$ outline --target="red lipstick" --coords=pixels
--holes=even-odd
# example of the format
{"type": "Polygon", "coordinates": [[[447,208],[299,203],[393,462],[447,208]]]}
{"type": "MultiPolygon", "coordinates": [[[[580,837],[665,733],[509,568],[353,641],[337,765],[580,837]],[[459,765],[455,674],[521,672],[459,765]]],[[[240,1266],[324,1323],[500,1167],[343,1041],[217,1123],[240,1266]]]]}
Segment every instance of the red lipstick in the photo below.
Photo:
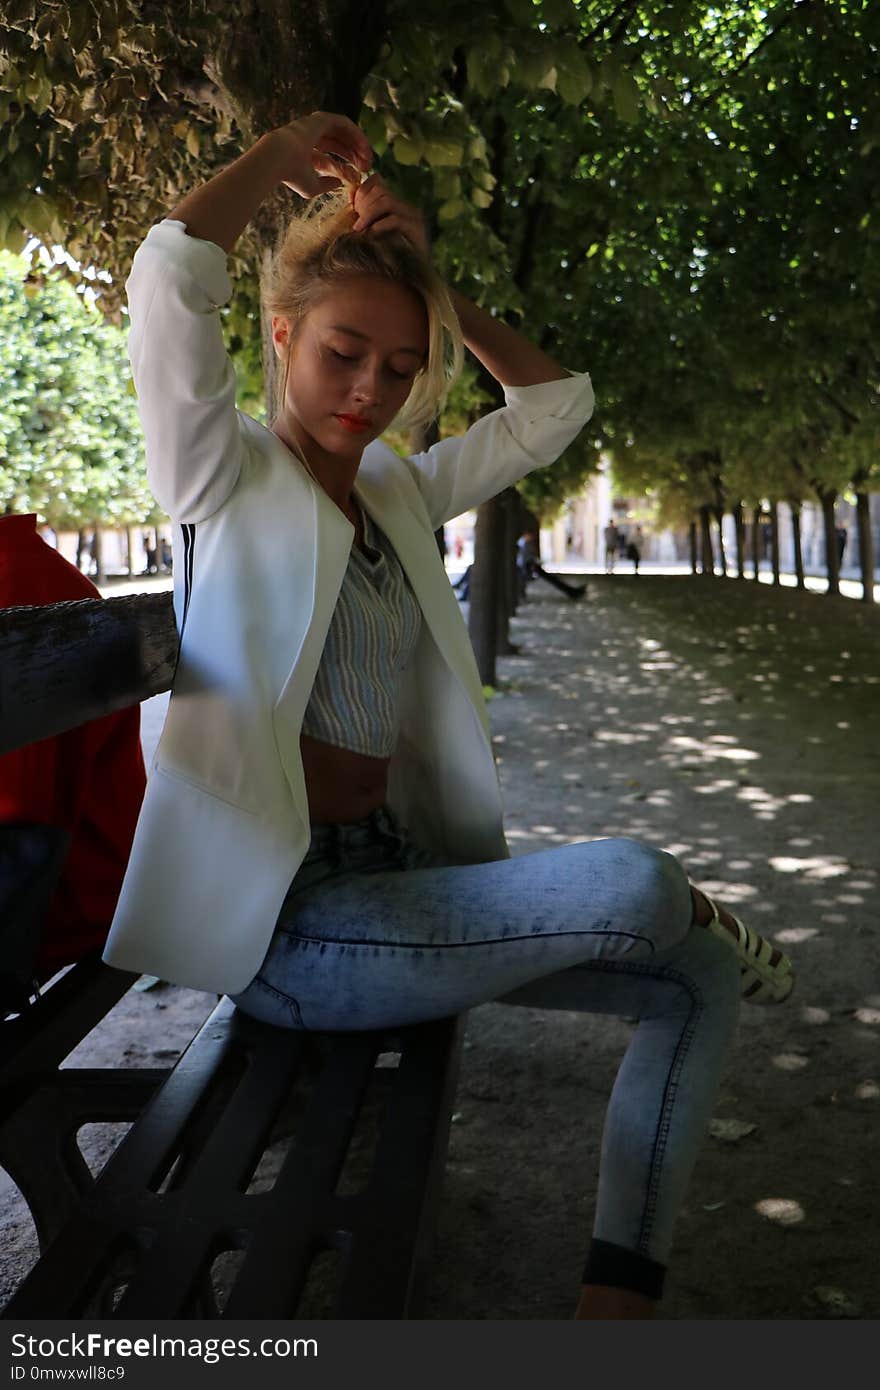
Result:
{"type": "Polygon", "coordinates": [[[356,415],[338,414],[335,417],[344,428],[353,433],[361,433],[369,430],[372,426],[372,422],[368,419],[356,415]]]}

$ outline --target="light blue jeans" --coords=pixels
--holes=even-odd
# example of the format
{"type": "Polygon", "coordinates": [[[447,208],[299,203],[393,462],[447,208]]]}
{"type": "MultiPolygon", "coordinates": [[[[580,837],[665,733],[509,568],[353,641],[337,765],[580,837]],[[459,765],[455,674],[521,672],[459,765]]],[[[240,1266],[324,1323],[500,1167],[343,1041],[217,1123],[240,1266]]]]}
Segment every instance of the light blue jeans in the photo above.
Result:
{"type": "Polygon", "coordinates": [[[461,866],[444,863],[418,849],[385,809],[356,824],[315,827],[309,851],[289,890],[258,976],[233,1000],[243,1011],[266,1022],[304,1030],[350,1031],[399,1026],[447,1016],[488,1001],[636,1018],[638,1022],[613,1087],[603,1133],[596,1219],[583,1281],[628,1288],[659,1297],[676,1217],[711,1113],[740,1000],[740,972],[736,954],[703,928],[692,926],[693,907],[687,875],[673,856],[626,838],[582,842],[497,862],[461,866]]]}

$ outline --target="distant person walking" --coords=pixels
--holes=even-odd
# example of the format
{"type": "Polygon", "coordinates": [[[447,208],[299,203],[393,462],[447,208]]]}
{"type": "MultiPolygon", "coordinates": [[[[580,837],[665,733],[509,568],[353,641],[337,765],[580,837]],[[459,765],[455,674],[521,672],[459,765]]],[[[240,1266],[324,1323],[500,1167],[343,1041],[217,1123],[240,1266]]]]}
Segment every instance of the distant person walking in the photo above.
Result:
{"type": "Polygon", "coordinates": [[[158,571],[157,558],[157,550],[151,544],[151,540],[150,533],[146,531],[142,533],[142,541],[145,553],[146,567],[144,571],[144,575],[149,575],[158,571]]]}
{"type": "Polygon", "coordinates": [[[630,539],[627,545],[627,558],[633,563],[634,569],[634,573],[638,576],[641,556],[641,547],[643,543],[643,539],[641,529],[637,527],[634,534],[630,539]]]}
{"type": "Polygon", "coordinates": [[[613,573],[615,556],[620,542],[620,534],[617,527],[611,518],[603,531],[605,546],[605,568],[607,573],[613,573]]]}
{"type": "Polygon", "coordinates": [[[838,551],[838,567],[842,565],[848,537],[848,531],[846,526],[840,524],[835,528],[838,551]]]}

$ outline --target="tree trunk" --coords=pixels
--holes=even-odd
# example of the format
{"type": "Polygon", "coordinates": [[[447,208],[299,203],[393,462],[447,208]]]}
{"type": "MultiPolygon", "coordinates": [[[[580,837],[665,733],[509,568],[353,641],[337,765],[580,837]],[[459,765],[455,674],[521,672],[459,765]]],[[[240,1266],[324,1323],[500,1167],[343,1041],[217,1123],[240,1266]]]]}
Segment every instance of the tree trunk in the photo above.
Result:
{"type": "Polygon", "coordinates": [[[509,621],[516,609],[516,546],[519,499],[515,489],[509,487],[499,497],[503,518],[503,535],[500,561],[501,567],[497,616],[497,639],[496,650],[499,655],[513,655],[520,649],[510,642],[509,621]]]}
{"type": "Polygon", "coordinates": [[[778,512],[778,504],[773,500],[770,504],[771,548],[773,584],[779,586],[781,582],[780,571],[780,558],[778,512]]]}
{"type": "Polygon", "coordinates": [[[745,565],[746,531],[742,503],[736,503],[732,510],[735,526],[737,567],[737,578],[742,579],[746,577],[745,565]]]}
{"type": "Polygon", "coordinates": [[[104,570],[103,547],[103,540],[102,533],[96,521],[93,525],[92,553],[95,563],[95,572],[93,578],[96,585],[104,584],[106,578],[104,570]]]}
{"type": "Polygon", "coordinates": [[[727,573],[727,562],[724,543],[723,532],[723,510],[716,510],[715,515],[718,528],[719,544],[719,554],[721,574],[726,577],[727,573]]]}
{"type": "Polygon", "coordinates": [[[705,505],[699,508],[701,569],[702,576],[714,576],[714,559],[711,532],[711,512],[709,506],[705,505]]]}
{"type": "Polygon", "coordinates": [[[75,564],[78,570],[82,570],[82,557],[85,546],[85,529],[79,528],[77,532],[77,538],[75,564]]]}
{"type": "Polygon", "coordinates": [[[802,590],[806,589],[803,562],[801,528],[801,508],[800,503],[791,503],[792,529],[796,579],[796,587],[802,590]]]}
{"type": "Polygon", "coordinates": [[[861,597],[862,602],[874,603],[874,550],[871,523],[869,494],[862,492],[856,492],[859,556],[863,591],[861,597]]]}
{"type": "Polygon", "coordinates": [[[756,506],[753,511],[752,528],[752,543],[754,570],[753,580],[758,581],[760,577],[761,540],[761,510],[760,506],[756,506]]]}
{"type": "Polygon", "coordinates": [[[825,533],[826,562],[828,581],[827,594],[839,594],[839,567],[835,512],[836,491],[823,491],[818,494],[822,510],[825,533]]]}
{"type": "Polygon", "coordinates": [[[126,565],[128,578],[132,578],[134,575],[133,563],[134,551],[134,528],[128,526],[125,531],[126,541],[126,565]]]}
{"type": "Polygon", "coordinates": [[[696,522],[692,521],[689,525],[689,544],[691,567],[692,574],[696,575],[698,571],[697,532],[696,522]]]}
{"type": "Polygon", "coordinates": [[[498,620],[498,610],[501,598],[502,558],[504,549],[505,521],[503,504],[498,496],[484,503],[478,508],[475,532],[474,560],[470,581],[469,608],[469,632],[482,684],[492,686],[496,685],[496,667],[498,620]]]}

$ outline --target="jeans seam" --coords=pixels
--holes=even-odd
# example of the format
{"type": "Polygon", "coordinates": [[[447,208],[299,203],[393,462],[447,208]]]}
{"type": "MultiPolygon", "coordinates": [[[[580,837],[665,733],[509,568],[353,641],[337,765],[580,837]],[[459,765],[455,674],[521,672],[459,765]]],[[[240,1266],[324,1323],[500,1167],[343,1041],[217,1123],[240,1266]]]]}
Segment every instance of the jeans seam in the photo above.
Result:
{"type": "Polygon", "coordinates": [[[662,978],[670,979],[684,988],[692,1000],[690,1014],[682,1030],[670,1068],[658,1118],[653,1149],[648,1171],[649,1176],[641,1222],[638,1245],[639,1251],[649,1257],[648,1245],[656,1214],[661,1177],[674,1105],[676,1100],[680,1076],[696,1031],[697,1021],[703,1008],[702,996],[687,976],[669,966],[662,973],[662,978]]]}
{"type": "Polygon", "coordinates": [[[648,1248],[656,1211],[660,1181],[674,1103],[677,1095],[678,1083],[696,1029],[698,1017],[703,1007],[702,996],[687,976],[672,967],[664,967],[658,972],[644,962],[607,961],[602,959],[584,963],[586,968],[600,972],[651,975],[655,978],[667,979],[682,986],[690,996],[694,1005],[684,1026],[670,1067],[658,1118],[651,1158],[648,1167],[648,1179],[637,1244],[638,1252],[653,1260],[648,1248]]]}
{"type": "MultiPolygon", "coordinates": [[[[295,940],[326,946],[344,945],[382,947],[393,950],[411,949],[416,950],[470,948],[489,945],[531,942],[545,938],[552,940],[564,937],[622,937],[647,946],[653,954],[657,948],[652,941],[636,933],[608,931],[591,932],[572,931],[539,932],[514,936],[475,939],[457,942],[411,941],[390,942],[382,939],[362,938],[322,938],[295,931],[286,931],[286,935],[295,940]]],[[[624,963],[599,961],[595,964],[615,965],[624,963]]]]}
{"type": "Polygon", "coordinates": [[[281,1004],[288,1006],[294,1017],[295,1025],[299,1028],[304,1029],[300,1007],[297,999],[288,992],[279,990],[258,973],[251,982],[248,989],[258,986],[275,998],[281,1004]]]}

